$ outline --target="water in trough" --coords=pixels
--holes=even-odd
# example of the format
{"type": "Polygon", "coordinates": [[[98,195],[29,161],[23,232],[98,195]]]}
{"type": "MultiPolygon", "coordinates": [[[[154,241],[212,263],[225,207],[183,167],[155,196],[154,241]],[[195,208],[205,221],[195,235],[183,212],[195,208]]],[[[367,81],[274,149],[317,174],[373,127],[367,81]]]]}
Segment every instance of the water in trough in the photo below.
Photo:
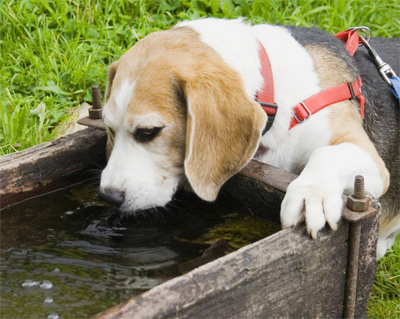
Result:
{"type": "Polygon", "coordinates": [[[138,295],[201,264],[203,256],[215,253],[226,254],[249,243],[256,241],[278,231],[280,227],[252,214],[247,208],[231,199],[223,196],[214,204],[203,202],[193,195],[180,194],[167,209],[150,211],[136,216],[126,216],[97,200],[95,185],[83,184],[53,193],[1,210],[0,257],[0,318],[87,318],[138,295]],[[206,254],[202,254],[218,240],[206,254]]]}

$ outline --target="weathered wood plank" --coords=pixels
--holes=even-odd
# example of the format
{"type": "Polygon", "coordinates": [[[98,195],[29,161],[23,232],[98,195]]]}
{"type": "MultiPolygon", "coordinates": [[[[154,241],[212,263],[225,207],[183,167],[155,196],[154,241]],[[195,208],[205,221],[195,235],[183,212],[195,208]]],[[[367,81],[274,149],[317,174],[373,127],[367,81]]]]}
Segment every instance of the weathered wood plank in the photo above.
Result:
{"type": "MultiPolygon", "coordinates": [[[[133,318],[139,319],[190,318],[341,318],[343,311],[347,256],[349,224],[343,221],[336,233],[325,229],[317,240],[309,239],[304,226],[282,231],[231,254],[201,267],[184,276],[178,277],[159,286],[140,296],[100,314],[96,318],[100,319],[133,318]]],[[[366,318],[365,308],[373,281],[376,263],[375,254],[379,216],[362,221],[361,255],[357,293],[356,318],[366,318]]]]}
{"type": "Polygon", "coordinates": [[[286,192],[288,186],[298,175],[289,172],[270,165],[254,160],[253,160],[241,170],[240,175],[251,178],[280,191],[286,192]]]}
{"type": "Polygon", "coordinates": [[[199,268],[185,275],[169,281],[126,303],[101,314],[97,318],[105,319],[118,318],[239,318],[268,318],[289,317],[326,318],[341,317],[343,305],[347,251],[348,223],[342,223],[336,233],[325,229],[318,240],[311,240],[302,226],[291,230],[285,230],[199,268]]]}
{"type": "Polygon", "coordinates": [[[0,207],[3,208],[13,203],[73,182],[82,178],[81,173],[86,170],[105,163],[105,151],[106,135],[105,131],[92,128],[87,129],[64,137],[59,139],[36,146],[23,151],[0,157],[0,207]]]}
{"type": "MultiPolygon", "coordinates": [[[[359,260],[359,264],[357,280],[356,309],[355,314],[355,318],[367,318],[366,307],[374,281],[376,270],[376,250],[379,233],[379,226],[380,214],[376,216],[362,221],[359,260]]],[[[380,204],[375,200],[372,205],[379,208],[380,204]]]]}

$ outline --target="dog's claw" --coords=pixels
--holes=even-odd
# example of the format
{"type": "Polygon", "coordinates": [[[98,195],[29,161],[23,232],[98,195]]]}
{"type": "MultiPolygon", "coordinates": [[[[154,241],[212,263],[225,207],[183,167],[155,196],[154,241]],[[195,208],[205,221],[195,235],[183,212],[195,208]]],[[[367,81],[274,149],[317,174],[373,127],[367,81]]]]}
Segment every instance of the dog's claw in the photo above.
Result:
{"type": "Polygon", "coordinates": [[[338,227],[337,228],[337,224],[334,224],[327,221],[328,224],[333,231],[337,231],[338,227]]]}
{"type": "Polygon", "coordinates": [[[314,230],[311,230],[310,235],[311,233],[311,236],[314,240],[318,238],[318,232],[314,230]]]}
{"type": "Polygon", "coordinates": [[[338,229],[338,223],[340,219],[343,202],[340,189],[338,192],[339,187],[335,187],[335,183],[333,182],[327,186],[322,183],[309,184],[310,178],[300,176],[299,178],[292,182],[289,186],[281,207],[281,219],[283,225],[296,225],[303,221],[306,223],[308,233],[314,240],[318,238],[318,232],[322,230],[327,223],[334,232],[338,229]]]}

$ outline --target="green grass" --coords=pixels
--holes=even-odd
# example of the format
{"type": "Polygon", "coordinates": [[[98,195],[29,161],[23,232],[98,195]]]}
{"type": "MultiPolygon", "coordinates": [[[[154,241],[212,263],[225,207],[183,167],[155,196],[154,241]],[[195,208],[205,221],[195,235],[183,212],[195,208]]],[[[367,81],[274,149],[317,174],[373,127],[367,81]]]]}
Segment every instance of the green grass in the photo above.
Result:
{"type": "MultiPolygon", "coordinates": [[[[400,37],[399,4],[397,0],[294,0],[290,1],[254,0],[161,0],[157,1],[135,0],[56,0],[52,1],[38,0],[1,0],[0,8],[0,155],[14,152],[52,139],[55,135],[59,124],[68,120],[70,111],[84,101],[91,102],[90,86],[97,83],[104,92],[107,65],[118,58],[139,39],[154,31],[168,29],[178,21],[209,16],[232,18],[243,16],[256,23],[266,22],[319,28],[334,33],[358,25],[368,25],[372,30],[374,36],[387,37],[400,37]]],[[[375,318],[400,318],[399,305],[400,240],[398,239],[393,252],[379,262],[376,281],[369,305],[369,316],[375,318]]]]}
{"type": "Polygon", "coordinates": [[[334,33],[356,25],[368,25],[373,31],[374,36],[400,36],[400,25],[398,17],[400,6],[395,0],[348,0],[326,1],[319,0],[269,1],[229,0],[163,0],[157,1],[135,0],[86,0],[56,0],[52,1],[38,0],[3,1],[0,5],[0,155],[23,149],[51,139],[55,136],[57,124],[68,119],[68,113],[83,101],[91,101],[90,86],[97,83],[104,89],[107,65],[118,58],[139,39],[156,30],[168,29],[180,20],[211,16],[234,18],[240,16],[247,17],[256,23],[264,22],[315,27],[334,33]]]}
{"type": "Polygon", "coordinates": [[[398,236],[395,244],[390,251],[384,257],[379,260],[374,284],[367,307],[368,318],[400,318],[400,236],[398,236]]]}

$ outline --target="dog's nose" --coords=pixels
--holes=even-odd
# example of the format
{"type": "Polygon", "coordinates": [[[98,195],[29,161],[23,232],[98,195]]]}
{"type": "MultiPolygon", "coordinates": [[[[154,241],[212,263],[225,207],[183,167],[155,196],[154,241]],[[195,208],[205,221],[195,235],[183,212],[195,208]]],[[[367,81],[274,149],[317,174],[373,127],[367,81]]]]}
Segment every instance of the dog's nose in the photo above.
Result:
{"type": "Polygon", "coordinates": [[[108,188],[104,189],[100,189],[98,193],[98,197],[102,200],[118,208],[124,203],[125,197],[125,193],[113,188],[108,188]]]}

